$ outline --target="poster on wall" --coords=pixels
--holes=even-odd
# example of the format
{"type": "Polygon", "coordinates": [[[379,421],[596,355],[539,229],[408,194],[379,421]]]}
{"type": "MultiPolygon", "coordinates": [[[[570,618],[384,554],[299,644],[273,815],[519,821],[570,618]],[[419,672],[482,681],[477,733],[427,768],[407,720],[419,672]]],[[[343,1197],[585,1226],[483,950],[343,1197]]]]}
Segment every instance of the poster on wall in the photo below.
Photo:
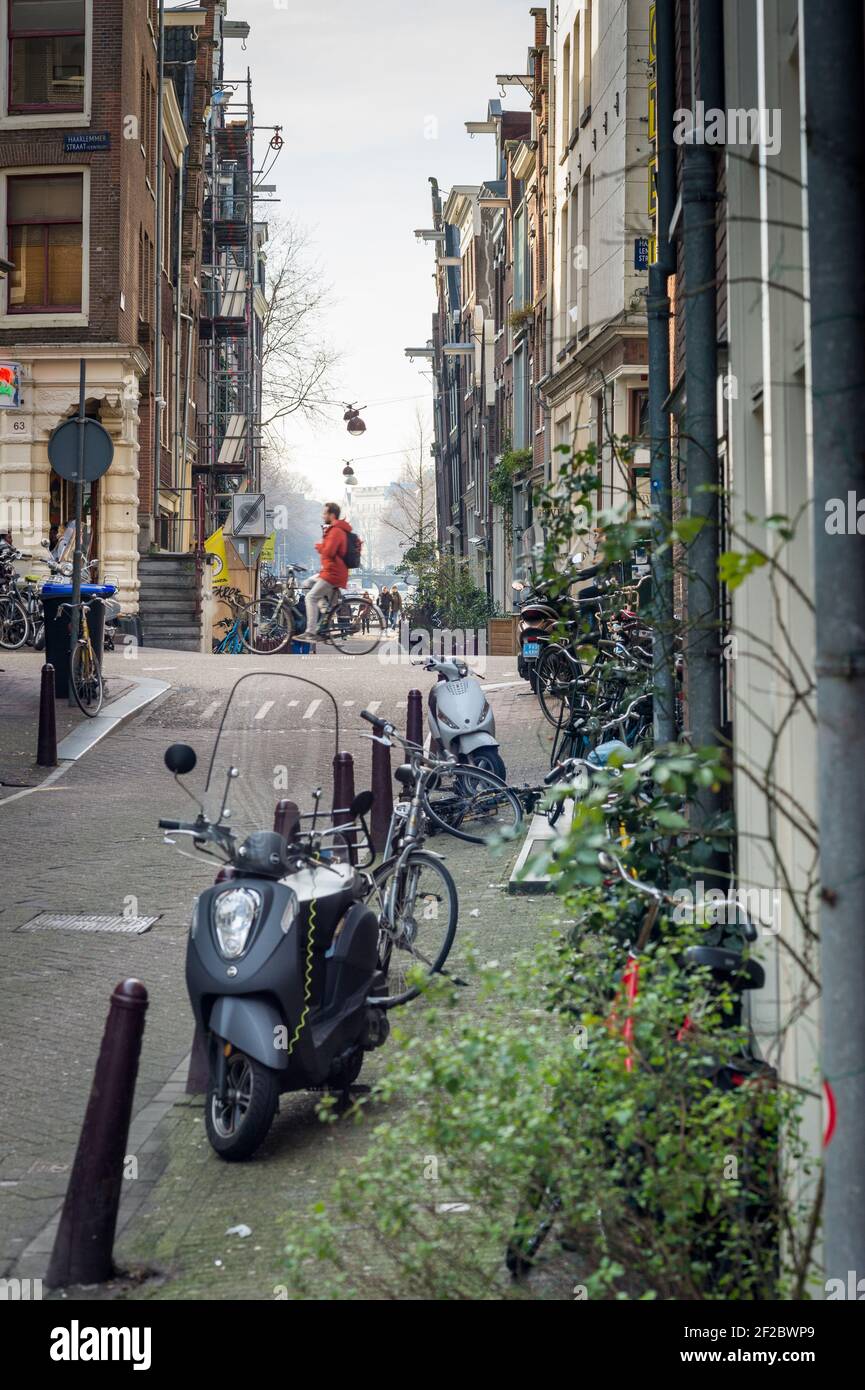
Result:
{"type": "Polygon", "coordinates": [[[0,361],[0,408],[19,408],[21,404],[20,384],[21,380],[21,371],[20,364],[12,362],[0,361]]]}

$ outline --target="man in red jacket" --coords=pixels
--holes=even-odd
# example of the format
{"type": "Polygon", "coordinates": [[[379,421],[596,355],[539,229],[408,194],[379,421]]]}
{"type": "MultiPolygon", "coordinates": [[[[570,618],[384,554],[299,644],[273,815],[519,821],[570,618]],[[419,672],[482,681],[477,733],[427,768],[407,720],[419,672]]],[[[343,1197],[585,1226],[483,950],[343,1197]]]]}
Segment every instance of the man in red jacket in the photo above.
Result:
{"type": "Polygon", "coordinates": [[[344,559],[350,525],[340,517],[340,505],[331,502],[324,505],[322,539],[314,546],[320,555],[322,563],[318,576],[307,581],[305,588],[306,616],[306,631],[298,637],[300,641],[315,642],[321,607],[327,609],[338,591],[347,585],[349,572],[344,559]]]}

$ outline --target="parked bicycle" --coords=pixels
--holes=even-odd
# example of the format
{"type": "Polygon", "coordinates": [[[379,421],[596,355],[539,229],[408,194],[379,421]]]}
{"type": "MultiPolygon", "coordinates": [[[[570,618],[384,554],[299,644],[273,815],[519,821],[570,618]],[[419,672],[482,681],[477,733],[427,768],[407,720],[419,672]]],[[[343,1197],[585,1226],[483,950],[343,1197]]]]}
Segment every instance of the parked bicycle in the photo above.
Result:
{"type": "MultiPolygon", "coordinates": [[[[380,740],[388,746],[396,741],[409,755],[408,769],[422,768],[425,772],[419,792],[424,813],[435,828],[463,841],[474,844],[488,844],[498,839],[514,837],[523,823],[523,806],[515,791],[487,769],[458,763],[451,757],[435,757],[425,753],[422,747],[398,735],[393,724],[363,710],[362,717],[381,728],[380,740]]],[[[408,779],[409,773],[400,768],[396,773],[397,780],[408,779]]]]}
{"type": "Polygon", "coordinates": [[[73,623],[76,607],[80,612],[78,635],[71,655],[70,668],[70,683],[75,700],[82,712],[88,717],[95,717],[101,709],[104,697],[104,684],[101,668],[90,633],[88,616],[93,603],[105,604],[105,600],[99,596],[78,605],[71,603],[59,604],[56,621],[60,619],[65,609],[73,614],[73,623]]]}
{"type": "Polygon", "coordinates": [[[395,741],[406,750],[408,761],[396,769],[395,776],[402,792],[394,807],[380,863],[366,875],[370,896],[377,900],[379,927],[379,969],[387,984],[387,992],[380,1001],[383,1007],[393,1007],[409,1001],[421,991],[423,980],[441,971],[452,946],[458,919],[458,897],[455,882],[440,857],[423,848],[429,831],[428,789],[440,765],[440,760],[427,757],[419,746],[410,743],[396,732],[393,725],[363,710],[360,716],[375,726],[376,732],[363,736],[390,747],[395,741]]]}

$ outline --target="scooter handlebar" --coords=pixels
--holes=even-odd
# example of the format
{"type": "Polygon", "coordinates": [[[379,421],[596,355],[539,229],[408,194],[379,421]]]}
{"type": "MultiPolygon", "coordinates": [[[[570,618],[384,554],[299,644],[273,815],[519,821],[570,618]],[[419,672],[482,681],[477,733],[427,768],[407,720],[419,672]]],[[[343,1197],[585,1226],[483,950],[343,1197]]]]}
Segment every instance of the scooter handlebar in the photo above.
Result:
{"type": "Polygon", "coordinates": [[[365,709],[360,712],[360,717],[367,722],[375,726],[383,726],[388,722],[373,714],[369,711],[365,709]]]}
{"type": "Polygon", "coordinates": [[[173,820],[160,818],[158,822],[158,828],[171,831],[178,831],[183,827],[183,823],[177,820],[173,820]]]}

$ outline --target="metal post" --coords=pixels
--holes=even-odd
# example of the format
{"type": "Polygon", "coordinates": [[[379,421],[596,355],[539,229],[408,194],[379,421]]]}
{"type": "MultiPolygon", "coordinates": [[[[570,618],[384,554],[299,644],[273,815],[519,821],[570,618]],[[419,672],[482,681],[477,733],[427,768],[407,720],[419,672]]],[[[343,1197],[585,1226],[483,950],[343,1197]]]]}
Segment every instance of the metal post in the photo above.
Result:
{"type": "Polygon", "coordinates": [[[826,0],[819,6],[803,5],[809,251],[810,359],[813,421],[814,559],[815,563],[818,815],[820,834],[822,1012],[822,1068],[837,1105],[837,1130],[825,1153],[824,1251],[826,1276],[848,1280],[848,1271],[865,1272],[865,936],[862,923],[861,888],[865,874],[865,799],[862,794],[865,748],[865,542],[856,529],[857,502],[865,493],[865,457],[862,450],[861,403],[865,386],[865,281],[861,271],[862,229],[865,224],[865,145],[849,135],[865,125],[864,34],[863,7],[844,0],[826,0]],[[845,534],[827,533],[829,503],[840,500],[849,519],[845,534]]]}
{"type": "Polygon", "coordinates": [[[668,277],[675,272],[675,257],[667,234],[675,200],[676,152],[672,137],[675,75],[673,0],[657,0],[655,7],[656,39],[656,101],[658,154],[656,184],[657,208],[656,262],[649,267],[647,306],[649,373],[649,413],[651,448],[652,570],[653,676],[654,737],[657,745],[675,740],[675,656],[673,636],[674,610],[673,569],[668,548],[672,523],[672,496],[670,422],[666,402],[670,392],[669,337],[670,303],[667,291],[668,277]]]}
{"type": "Polygon", "coordinates": [[[76,703],[73,692],[71,670],[72,658],[77,644],[80,628],[81,579],[83,557],[82,552],[82,532],[84,467],[86,428],[85,419],[86,358],[81,357],[80,361],[79,384],[78,441],[78,463],[75,487],[75,545],[73,558],[72,599],[72,610],[70,628],[70,676],[68,692],[68,704],[73,707],[76,703]]]}
{"type": "MultiPolygon", "coordinates": [[[[703,131],[695,128],[693,143],[685,144],[682,181],[686,366],[686,451],[687,485],[690,517],[701,522],[701,529],[688,546],[688,611],[687,634],[688,718],[691,743],[697,747],[718,744],[721,734],[720,594],[717,564],[719,549],[719,519],[717,429],[716,237],[717,198],[715,160],[711,148],[700,140],[703,131]]],[[[718,55],[704,47],[712,28],[707,21],[713,5],[706,0],[700,6],[700,72],[701,94],[707,86],[706,75],[712,71],[718,55]]],[[[702,788],[694,798],[694,824],[697,829],[718,809],[718,794],[702,788]]]]}
{"type": "MultiPolygon", "coordinates": [[[[355,797],[353,757],[349,752],[338,752],[333,759],[333,791],[332,824],[336,827],[351,822],[350,807],[355,797]]],[[[349,834],[345,837],[348,841],[351,863],[356,861],[355,834],[349,834]]]]}
{"type": "Polygon", "coordinates": [[[157,96],[155,191],[156,214],[155,241],[155,304],[154,308],[153,407],[152,418],[154,436],[152,441],[153,469],[152,505],[153,509],[153,542],[158,546],[159,505],[161,462],[161,413],[165,403],[162,397],[162,265],[163,243],[163,117],[165,29],[164,16],[164,0],[159,0],[158,65],[157,96]]]}
{"type": "Polygon", "coordinates": [[[136,979],[121,980],[113,992],[85,1116],[46,1280],[49,1287],[102,1283],[113,1275],[112,1249],[124,1172],[124,1163],[148,997],[146,987],[136,979]]]}
{"type": "MultiPolygon", "coordinates": [[[[372,742],[371,790],[374,798],[371,813],[371,832],[374,851],[378,853],[384,849],[393,812],[393,783],[391,771],[390,748],[377,742],[372,742]]],[[[383,727],[376,724],[375,732],[380,735],[383,727]]]]}
{"type": "Polygon", "coordinates": [[[38,766],[56,767],[57,762],[56,714],[55,703],[55,674],[53,665],[46,663],[42,668],[41,676],[39,718],[36,762],[38,766]]]}
{"type": "Polygon", "coordinates": [[[423,696],[421,690],[413,689],[408,692],[407,702],[406,733],[407,740],[422,746],[423,742],[423,696]]]}

